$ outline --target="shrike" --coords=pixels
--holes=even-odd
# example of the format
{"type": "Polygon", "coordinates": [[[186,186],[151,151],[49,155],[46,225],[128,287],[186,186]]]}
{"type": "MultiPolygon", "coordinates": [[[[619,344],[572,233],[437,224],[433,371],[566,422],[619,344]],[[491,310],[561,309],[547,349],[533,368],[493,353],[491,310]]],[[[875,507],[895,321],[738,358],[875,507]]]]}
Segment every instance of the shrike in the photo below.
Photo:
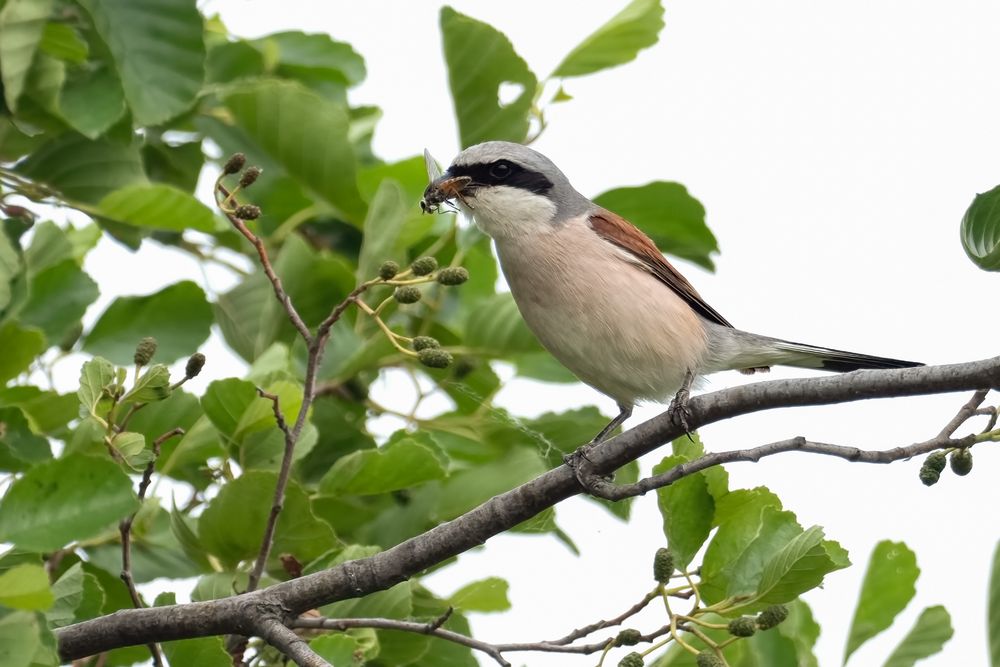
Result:
{"type": "Polygon", "coordinates": [[[546,349],[581,380],[616,401],[621,412],[593,440],[598,443],[629,417],[637,401],[663,401],[687,386],[691,378],[725,370],[752,373],[781,365],[845,372],[857,370],[913,367],[919,363],[807,345],[740,331],[704,300],[689,282],[663,256],[651,239],[627,220],[599,206],[575,190],[563,173],[545,156],[521,144],[493,141],[466,148],[426,189],[420,205],[425,212],[434,212],[444,201],[456,201],[494,241],[499,262],[522,317],[546,349]]]}

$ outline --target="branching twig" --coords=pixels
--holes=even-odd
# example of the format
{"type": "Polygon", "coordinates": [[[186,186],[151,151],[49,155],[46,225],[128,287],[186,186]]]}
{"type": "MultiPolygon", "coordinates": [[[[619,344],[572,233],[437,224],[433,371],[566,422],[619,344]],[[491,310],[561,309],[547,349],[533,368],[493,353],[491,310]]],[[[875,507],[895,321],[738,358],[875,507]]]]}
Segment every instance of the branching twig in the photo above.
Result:
{"type": "MultiPolygon", "coordinates": [[[[132,573],[131,544],[131,529],[138,510],[121,521],[119,527],[122,545],[122,569],[120,575],[128,590],[131,599],[135,608],[141,608],[145,606],[137,591],[132,573]]],[[[138,488],[137,497],[141,505],[150,484],[156,461],[159,456],[162,444],[167,440],[175,436],[184,434],[184,429],[177,427],[161,435],[152,444],[152,458],[147,465],[144,471],[138,488]]],[[[163,663],[159,648],[155,642],[149,642],[148,646],[154,663],[157,667],[162,667],[163,663]]]]}

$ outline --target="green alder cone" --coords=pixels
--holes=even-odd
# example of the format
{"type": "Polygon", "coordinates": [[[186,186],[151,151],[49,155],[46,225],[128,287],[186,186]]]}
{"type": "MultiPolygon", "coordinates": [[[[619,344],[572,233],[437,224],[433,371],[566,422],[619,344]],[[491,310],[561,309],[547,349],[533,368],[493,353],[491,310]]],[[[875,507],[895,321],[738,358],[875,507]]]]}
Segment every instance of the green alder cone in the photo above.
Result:
{"type": "Polygon", "coordinates": [[[396,288],[393,295],[396,301],[402,304],[410,304],[417,303],[422,297],[421,291],[415,286],[404,285],[396,288]]]}
{"type": "Polygon", "coordinates": [[[641,638],[641,634],[639,630],[630,628],[627,628],[620,631],[616,638],[616,644],[620,646],[632,646],[637,644],[641,638]]]}
{"type": "Polygon", "coordinates": [[[425,366],[432,368],[447,368],[453,361],[452,355],[448,352],[439,348],[427,348],[419,351],[419,360],[425,366]]]}
{"type": "Polygon", "coordinates": [[[943,471],[947,465],[947,458],[945,452],[938,450],[928,455],[923,465],[939,473],[943,471]]]}
{"type": "Polygon", "coordinates": [[[638,652],[631,652],[622,658],[618,663],[618,667],[642,667],[644,663],[643,657],[638,652]]]}
{"type": "Polygon", "coordinates": [[[696,656],[696,663],[697,667],[726,667],[726,663],[713,652],[709,650],[703,650],[696,656]]]}
{"type": "Polygon", "coordinates": [[[383,262],[379,269],[378,274],[381,279],[386,280],[390,280],[398,274],[400,269],[398,263],[390,260],[383,262]]]}
{"type": "Polygon", "coordinates": [[[955,450],[951,455],[950,462],[951,469],[956,475],[963,476],[968,475],[971,471],[973,467],[973,459],[971,450],[967,448],[955,450]]]}
{"type": "Polygon", "coordinates": [[[433,257],[426,256],[416,259],[411,265],[411,269],[414,275],[419,276],[425,276],[430,274],[438,268],[438,261],[433,257]]]}
{"type": "Polygon", "coordinates": [[[653,569],[654,579],[660,583],[667,583],[674,571],[674,561],[672,553],[666,548],[659,548],[654,556],[653,569]]]}
{"type": "Polygon", "coordinates": [[[765,609],[758,614],[756,621],[758,628],[762,630],[768,630],[778,625],[787,619],[789,613],[787,607],[781,603],[777,605],[773,605],[765,609]]]}
{"type": "Polygon", "coordinates": [[[151,360],[155,354],[157,347],[157,340],[153,337],[145,337],[137,345],[134,356],[134,361],[137,366],[146,366],[151,360]]]}
{"type": "Polygon", "coordinates": [[[757,627],[757,622],[753,617],[743,616],[732,620],[728,623],[728,632],[735,637],[749,637],[755,634],[757,627]]]}
{"type": "Polygon", "coordinates": [[[412,346],[415,351],[420,352],[429,349],[439,348],[440,344],[438,340],[429,336],[418,336],[412,339],[412,346]]]}

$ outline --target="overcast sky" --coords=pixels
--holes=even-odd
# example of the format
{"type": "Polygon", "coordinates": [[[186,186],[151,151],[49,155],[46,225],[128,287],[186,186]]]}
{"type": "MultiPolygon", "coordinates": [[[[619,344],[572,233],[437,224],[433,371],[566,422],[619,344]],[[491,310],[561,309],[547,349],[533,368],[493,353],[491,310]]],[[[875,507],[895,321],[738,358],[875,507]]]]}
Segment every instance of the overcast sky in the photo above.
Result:
{"type": "MultiPolygon", "coordinates": [[[[974,194],[1000,184],[997,69],[1000,4],[987,2],[781,1],[738,2],[668,1],[661,42],[629,65],[566,84],[574,100],[549,111],[550,128],[537,144],[585,194],[656,180],[678,180],[703,202],[722,250],[715,275],[678,262],[705,298],[740,328],[798,341],[934,363],[979,359],[999,353],[996,299],[1000,276],[981,272],[963,255],[958,236],[958,221],[974,194]]],[[[921,665],[986,664],[985,606],[989,561],[1000,532],[996,524],[998,456],[984,445],[975,449],[976,469],[964,480],[948,475],[929,490],[917,481],[919,460],[876,468],[798,453],[729,467],[732,488],[768,485],[805,526],[818,524],[848,549],[856,566],[828,577],[826,588],[806,595],[823,630],[817,650],[822,666],[839,664],[865,564],[873,545],[885,538],[904,541],[916,551],[922,571],[915,600],[883,640],[873,641],[854,656],[850,665],[879,665],[926,605],[945,604],[957,630],[943,653],[921,665]]],[[[471,579],[494,575],[510,580],[513,612],[473,617],[476,636],[489,641],[535,641],[563,635],[571,629],[623,611],[649,588],[649,555],[664,542],[654,497],[638,500],[632,522],[625,526],[591,503],[574,499],[559,506],[558,520],[584,552],[579,558],[550,538],[501,536],[428,580],[434,590],[445,595],[471,579]]],[[[351,99],[384,108],[374,147],[387,161],[412,156],[426,147],[446,163],[458,148],[438,29],[438,3],[393,1],[222,0],[202,3],[206,11],[219,11],[232,32],[250,37],[285,29],[325,32],[352,44],[367,59],[369,78],[351,99]]],[[[954,395],[755,414],[702,429],[705,446],[714,450],[750,446],[794,436],[873,449],[908,444],[934,436],[967,398],[954,395]]],[[[455,8],[502,29],[539,77],[547,75],[573,46],[625,2],[508,2],[455,1],[455,8]]],[[[504,389],[500,402],[524,416],[596,402],[610,416],[614,403],[589,389],[516,382],[504,389]]],[[[114,244],[104,243],[87,264],[102,286],[133,265],[132,293],[149,293],[159,286],[147,258],[128,257],[114,244]]],[[[590,666],[592,658],[530,654],[514,664],[590,666]]],[[[215,377],[241,373],[216,342],[208,345],[215,377]]],[[[203,276],[185,260],[171,260],[169,280],[203,276]]],[[[710,390],[747,381],[734,373],[712,377],[710,390]]],[[[402,390],[392,382],[379,387],[384,402],[402,390]]],[[[663,410],[651,405],[637,412],[633,424],[663,410]]],[[[210,273],[211,288],[225,289],[226,280],[210,273]]],[[[803,370],[778,371],[772,377],[802,376],[803,370]]]]}

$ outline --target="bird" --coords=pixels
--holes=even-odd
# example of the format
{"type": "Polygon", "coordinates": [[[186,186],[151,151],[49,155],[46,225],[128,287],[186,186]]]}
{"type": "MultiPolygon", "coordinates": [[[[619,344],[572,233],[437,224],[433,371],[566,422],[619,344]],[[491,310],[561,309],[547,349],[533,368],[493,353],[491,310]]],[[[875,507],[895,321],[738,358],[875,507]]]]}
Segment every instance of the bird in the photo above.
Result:
{"type": "Polygon", "coordinates": [[[488,141],[463,149],[442,174],[432,169],[433,159],[425,151],[431,180],[419,204],[425,213],[438,212],[444,203],[457,204],[492,241],[502,271],[522,318],[543,346],[580,380],[615,401],[620,412],[589,444],[599,444],[627,420],[638,402],[664,402],[671,397],[684,398],[694,379],[721,371],[761,372],[777,365],[841,372],[914,367],[924,364],[787,341],[737,329],[702,297],[689,281],[666,259],[653,241],[632,223],[581,195],[551,160],[530,147],[506,141],[488,141]]]}

